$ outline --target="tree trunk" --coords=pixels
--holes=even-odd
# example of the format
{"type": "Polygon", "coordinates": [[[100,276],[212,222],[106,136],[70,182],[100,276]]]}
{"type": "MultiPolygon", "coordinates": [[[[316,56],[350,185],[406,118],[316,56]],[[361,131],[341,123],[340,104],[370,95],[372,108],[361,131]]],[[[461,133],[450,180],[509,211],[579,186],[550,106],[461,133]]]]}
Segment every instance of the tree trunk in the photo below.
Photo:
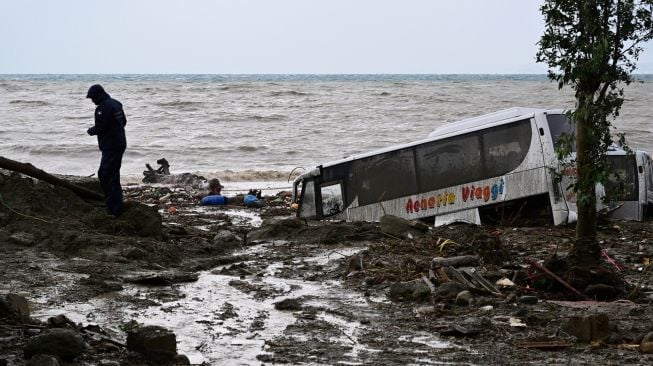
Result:
{"type": "Polygon", "coordinates": [[[600,262],[600,248],[596,240],[596,226],[597,222],[596,201],[596,184],[591,178],[593,169],[590,152],[594,149],[593,142],[594,144],[590,107],[590,103],[586,103],[587,99],[581,99],[579,107],[584,109],[576,121],[576,138],[577,150],[576,154],[577,174],[577,184],[579,183],[577,194],[578,218],[576,229],[576,241],[570,253],[570,258],[573,262],[578,264],[583,263],[590,264],[600,262]]]}
{"type": "Polygon", "coordinates": [[[0,168],[2,168],[21,173],[47,182],[51,184],[64,187],[69,189],[82,198],[94,200],[104,200],[104,196],[98,192],[76,185],[66,180],[58,178],[49,174],[42,170],[35,167],[29,163],[23,163],[8,159],[0,156],[0,168]]]}

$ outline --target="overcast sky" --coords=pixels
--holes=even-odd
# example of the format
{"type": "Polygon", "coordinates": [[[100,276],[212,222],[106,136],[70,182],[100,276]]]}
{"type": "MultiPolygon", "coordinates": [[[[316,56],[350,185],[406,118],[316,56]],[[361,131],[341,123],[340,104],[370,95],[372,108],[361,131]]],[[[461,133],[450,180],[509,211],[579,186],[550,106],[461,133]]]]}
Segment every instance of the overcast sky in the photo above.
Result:
{"type": "MultiPolygon", "coordinates": [[[[539,9],[542,1],[534,0],[318,0],[122,0],[100,1],[78,0],[0,0],[0,73],[310,73],[546,73],[546,67],[535,62],[536,44],[542,33],[544,24],[539,9]]],[[[641,58],[638,72],[653,73],[653,49],[648,49],[641,58]]]]}

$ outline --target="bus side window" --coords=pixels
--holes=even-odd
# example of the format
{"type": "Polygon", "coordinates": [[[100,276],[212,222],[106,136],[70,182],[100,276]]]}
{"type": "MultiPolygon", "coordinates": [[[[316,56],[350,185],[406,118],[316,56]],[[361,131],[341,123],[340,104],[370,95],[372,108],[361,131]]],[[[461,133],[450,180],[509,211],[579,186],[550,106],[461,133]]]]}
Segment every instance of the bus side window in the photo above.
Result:
{"type": "Polygon", "coordinates": [[[317,213],[315,201],[315,185],[313,180],[303,182],[301,203],[300,205],[301,209],[299,217],[302,218],[315,218],[317,213]]]}
{"type": "Polygon", "coordinates": [[[417,164],[419,171],[420,188],[426,191],[450,187],[460,184],[470,182],[484,178],[481,162],[481,146],[478,132],[465,135],[458,136],[439,141],[432,141],[417,147],[416,152],[417,164]]]}
{"type": "Polygon", "coordinates": [[[325,185],[321,187],[322,211],[322,215],[326,217],[331,216],[337,214],[343,210],[344,206],[342,192],[342,186],[339,182],[338,184],[325,185]]]}
{"type": "Polygon", "coordinates": [[[489,176],[498,176],[509,173],[518,167],[528,154],[530,148],[532,133],[529,120],[524,120],[519,122],[493,128],[485,133],[483,135],[485,173],[489,176]]]}

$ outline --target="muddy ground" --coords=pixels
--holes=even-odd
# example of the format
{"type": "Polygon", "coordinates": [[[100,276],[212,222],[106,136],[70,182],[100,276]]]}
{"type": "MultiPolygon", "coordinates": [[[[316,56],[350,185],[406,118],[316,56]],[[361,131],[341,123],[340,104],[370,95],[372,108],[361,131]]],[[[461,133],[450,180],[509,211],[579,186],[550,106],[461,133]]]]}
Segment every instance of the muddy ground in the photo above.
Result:
{"type": "MultiPolygon", "coordinates": [[[[0,297],[15,293],[29,300],[29,319],[6,313],[0,320],[0,365],[27,365],[23,350],[30,339],[54,327],[68,327],[82,335],[88,346],[83,354],[71,360],[59,360],[61,365],[159,365],[126,347],[126,330],[138,323],[164,326],[177,335],[177,350],[195,364],[423,365],[558,364],[640,365],[653,363],[647,335],[653,328],[653,282],[650,269],[652,221],[640,223],[602,220],[599,229],[600,244],[606,251],[606,268],[618,269],[627,286],[581,289],[583,299],[531,265],[564,255],[573,241],[573,228],[543,225],[520,227],[453,225],[423,230],[422,226],[396,222],[390,227],[374,223],[307,223],[295,219],[287,194],[268,196],[266,208],[224,207],[200,207],[197,203],[202,192],[191,180],[177,186],[125,186],[126,213],[117,220],[106,215],[100,202],[87,202],[65,189],[4,171],[0,173],[0,297]],[[490,291],[473,281],[466,286],[456,280],[456,271],[431,266],[433,257],[451,258],[464,255],[478,256],[479,261],[469,266],[492,286],[490,291]],[[594,301],[599,296],[610,301],[594,301]]],[[[90,181],[83,184],[93,188],[98,183],[90,181]]]]}

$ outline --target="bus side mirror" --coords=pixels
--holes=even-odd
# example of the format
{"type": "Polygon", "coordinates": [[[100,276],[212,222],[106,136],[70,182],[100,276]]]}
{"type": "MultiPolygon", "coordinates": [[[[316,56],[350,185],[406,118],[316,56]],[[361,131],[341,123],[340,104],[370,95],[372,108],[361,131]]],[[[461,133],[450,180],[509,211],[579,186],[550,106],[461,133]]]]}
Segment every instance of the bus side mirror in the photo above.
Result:
{"type": "Polygon", "coordinates": [[[544,132],[543,128],[540,127],[539,130],[540,135],[543,136],[544,136],[544,132]]]}

